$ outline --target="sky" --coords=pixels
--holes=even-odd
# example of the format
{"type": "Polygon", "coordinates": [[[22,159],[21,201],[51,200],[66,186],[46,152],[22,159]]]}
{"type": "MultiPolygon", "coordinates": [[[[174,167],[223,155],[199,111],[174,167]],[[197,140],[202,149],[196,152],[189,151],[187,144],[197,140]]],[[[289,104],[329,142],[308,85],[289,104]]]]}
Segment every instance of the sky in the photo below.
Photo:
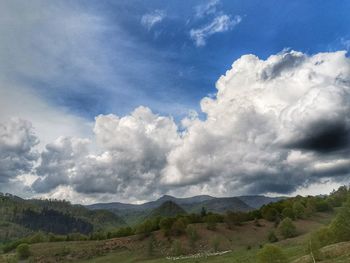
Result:
{"type": "Polygon", "coordinates": [[[162,195],[189,196],[201,194],[228,196],[255,194],[277,195],[322,194],[349,182],[350,164],[350,62],[348,54],[350,47],[350,1],[230,1],[220,0],[198,1],[28,1],[5,0],[0,2],[0,191],[13,193],[24,197],[57,198],[85,204],[97,202],[117,201],[137,203],[158,198],[162,195]]]}

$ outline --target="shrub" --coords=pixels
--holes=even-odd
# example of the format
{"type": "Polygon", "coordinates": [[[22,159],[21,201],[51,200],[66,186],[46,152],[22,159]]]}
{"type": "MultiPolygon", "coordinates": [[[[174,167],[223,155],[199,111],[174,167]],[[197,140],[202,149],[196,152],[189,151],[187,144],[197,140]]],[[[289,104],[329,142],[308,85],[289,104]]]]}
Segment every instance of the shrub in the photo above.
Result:
{"type": "Polygon", "coordinates": [[[268,235],[268,238],[269,242],[273,243],[278,241],[278,240],[277,236],[276,236],[274,231],[270,231],[268,235]]]}
{"type": "Polygon", "coordinates": [[[25,259],[29,257],[30,255],[29,245],[27,243],[23,243],[19,245],[18,246],[16,250],[19,258],[21,259],[25,259]]]}
{"type": "Polygon", "coordinates": [[[187,222],[182,218],[178,218],[173,224],[171,228],[171,233],[175,236],[179,236],[185,233],[186,228],[186,224],[187,222]]]}
{"type": "Polygon", "coordinates": [[[296,233],[296,228],[291,219],[290,218],[286,218],[282,220],[278,228],[281,234],[284,238],[290,238],[296,236],[297,232],[296,233]]]}
{"type": "Polygon", "coordinates": [[[287,261],[286,257],[285,256],[280,248],[276,246],[268,244],[269,245],[266,245],[259,251],[257,255],[257,259],[259,263],[286,263],[287,261]]]}
{"type": "Polygon", "coordinates": [[[217,223],[219,220],[218,216],[213,214],[210,214],[205,217],[205,221],[207,225],[207,229],[210,230],[214,230],[212,231],[216,230],[217,224],[217,223]]]}

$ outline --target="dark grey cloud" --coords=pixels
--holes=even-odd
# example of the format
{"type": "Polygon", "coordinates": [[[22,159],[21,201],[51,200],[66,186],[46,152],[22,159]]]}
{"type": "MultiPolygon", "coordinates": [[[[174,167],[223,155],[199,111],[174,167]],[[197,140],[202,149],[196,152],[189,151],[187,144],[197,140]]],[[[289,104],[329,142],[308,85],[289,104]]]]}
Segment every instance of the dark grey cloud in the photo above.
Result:
{"type": "Polygon", "coordinates": [[[38,138],[34,135],[32,127],[30,122],[19,119],[12,119],[5,123],[0,123],[0,183],[5,183],[19,175],[25,173],[30,173],[34,163],[37,159],[38,155],[34,148],[38,143],[38,138]]]}
{"type": "Polygon", "coordinates": [[[321,120],[311,124],[305,129],[305,134],[302,135],[305,136],[288,145],[291,148],[314,151],[321,153],[328,153],[336,151],[349,150],[350,129],[344,120],[333,121],[323,121],[321,120]]]}

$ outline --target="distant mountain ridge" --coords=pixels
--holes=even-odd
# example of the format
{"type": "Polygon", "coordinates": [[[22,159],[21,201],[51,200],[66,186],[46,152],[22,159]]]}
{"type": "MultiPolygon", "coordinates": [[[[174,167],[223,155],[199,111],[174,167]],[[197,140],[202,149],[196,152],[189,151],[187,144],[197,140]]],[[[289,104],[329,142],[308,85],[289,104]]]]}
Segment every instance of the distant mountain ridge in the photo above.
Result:
{"type": "Polygon", "coordinates": [[[149,218],[158,217],[156,216],[169,217],[174,217],[178,215],[184,215],[188,213],[180,206],[174,202],[170,200],[167,200],[158,207],[153,210],[152,211],[147,217],[149,218]]]}
{"type": "Polygon", "coordinates": [[[177,198],[169,195],[165,195],[156,200],[140,204],[130,204],[117,202],[105,203],[98,203],[86,206],[90,210],[103,209],[108,210],[118,215],[131,224],[137,223],[145,218],[164,203],[170,201],[178,205],[187,213],[198,213],[204,206],[208,212],[224,213],[227,211],[242,211],[244,212],[260,208],[262,206],[271,202],[276,202],[284,198],[282,197],[269,197],[261,195],[230,197],[213,197],[208,195],[204,195],[182,198],[177,198]]]}

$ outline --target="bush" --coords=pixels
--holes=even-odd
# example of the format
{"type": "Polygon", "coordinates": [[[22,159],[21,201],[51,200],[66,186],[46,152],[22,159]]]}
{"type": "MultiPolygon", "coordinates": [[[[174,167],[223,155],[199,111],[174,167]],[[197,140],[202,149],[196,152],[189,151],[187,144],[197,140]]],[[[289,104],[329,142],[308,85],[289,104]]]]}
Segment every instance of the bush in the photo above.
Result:
{"type": "Polygon", "coordinates": [[[217,226],[217,221],[218,223],[219,219],[217,216],[218,215],[210,214],[205,217],[205,221],[207,225],[207,229],[210,230],[215,231],[217,226]]]}
{"type": "Polygon", "coordinates": [[[278,241],[278,240],[277,236],[276,236],[274,231],[270,231],[268,235],[268,238],[269,242],[273,243],[278,241]]]}
{"type": "Polygon", "coordinates": [[[290,238],[296,236],[297,232],[296,233],[296,228],[291,219],[290,218],[286,218],[282,220],[278,228],[281,234],[284,238],[290,238]]]}
{"type": "Polygon", "coordinates": [[[280,248],[276,246],[267,244],[269,245],[266,245],[259,251],[257,255],[257,259],[259,263],[286,263],[287,261],[286,257],[285,256],[280,248]]]}
{"type": "Polygon", "coordinates": [[[293,211],[295,218],[303,218],[305,215],[305,207],[299,202],[295,202],[293,205],[293,211]]]}
{"type": "Polygon", "coordinates": [[[18,246],[16,250],[19,258],[20,259],[25,259],[29,257],[30,255],[29,245],[27,243],[23,243],[19,245],[18,246]]]}

